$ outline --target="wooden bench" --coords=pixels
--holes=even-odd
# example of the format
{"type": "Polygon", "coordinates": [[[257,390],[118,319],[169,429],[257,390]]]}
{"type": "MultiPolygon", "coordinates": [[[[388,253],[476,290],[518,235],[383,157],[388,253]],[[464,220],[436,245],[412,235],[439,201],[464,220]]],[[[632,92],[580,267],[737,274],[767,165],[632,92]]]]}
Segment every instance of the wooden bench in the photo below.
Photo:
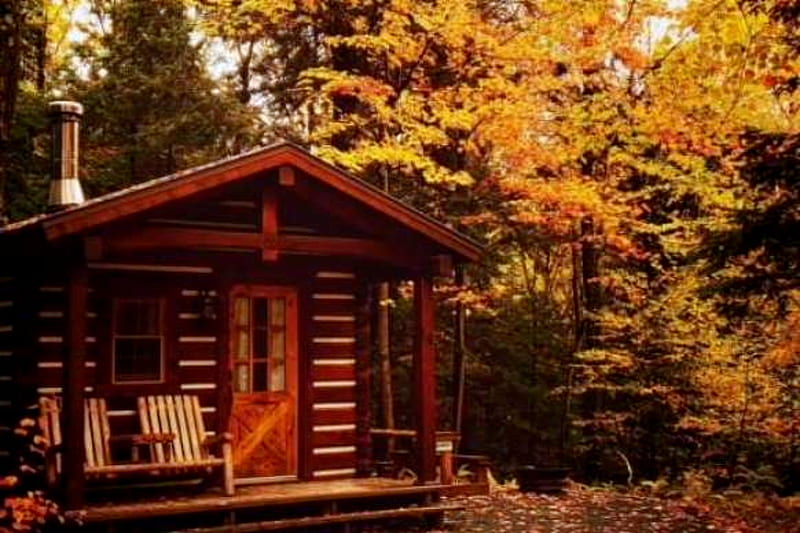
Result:
{"type": "MultiPolygon", "coordinates": [[[[134,446],[138,445],[138,435],[111,436],[106,401],[102,398],[86,398],[84,404],[84,429],[85,463],[84,470],[86,478],[90,480],[116,477],[127,474],[152,473],[158,469],[157,465],[137,463],[114,464],[111,457],[110,444],[111,440],[126,441],[134,446]]],[[[46,466],[48,485],[55,487],[61,470],[63,443],[61,427],[61,399],[57,397],[40,397],[39,402],[39,425],[43,436],[47,441],[46,466]]]]}
{"type": "Polygon", "coordinates": [[[138,410],[143,438],[149,438],[150,460],[167,471],[185,472],[194,471],[205,471],[209,473],[222,470],[223,488],[226,495],[234,495],[233,473],[232,436],[228,433],[216,436],[207,436],[198,397],[193,395],[161,395],[138,398],[138,410]],[[221,457],[213,455],[211,451],[214,446],[220,447],[221,457]]]}
{"type": "MultiPolygon", "coordinates": [[[[146,474],[160,476],[201,470],[211,472],[218,468],[223,470],[225,495],[233,495],[232,453],[230,436],[226,434],[217,439],[207,439],[197,398],[188,396],[170,397],[172,407],[162,396],[139,400],[142,434],[111,436],[106,403],[104,398],[85,398],[84,421],[85,464],[84,469],[87,480],[111,479],[127,475],[146,474]],[[133,463],[113,463],[110,450],[112,441],[132,446],[133,463]],[[208,449],[216,440],[221,441],[223,458],[217,458],[208,453],[208,449]],[[150,460],[142,463],[138,449],[147,446],[151,451],[150,460]],[[159,407],[159,398],[164,406],[162,411],[159,407]],[[148,406],[151,398],[153,409],[148,406]],[[150,413],[155,413],[155,420],[150,413]]],[[[49,444],[46,454],[46,468],[48,484],[52,487],[56,486],[61,470],[62,435],[61,426],[61,399],[56,397],[42,397],[39,401],[40,412],[39,423],[43,436],[49,444]]]]}

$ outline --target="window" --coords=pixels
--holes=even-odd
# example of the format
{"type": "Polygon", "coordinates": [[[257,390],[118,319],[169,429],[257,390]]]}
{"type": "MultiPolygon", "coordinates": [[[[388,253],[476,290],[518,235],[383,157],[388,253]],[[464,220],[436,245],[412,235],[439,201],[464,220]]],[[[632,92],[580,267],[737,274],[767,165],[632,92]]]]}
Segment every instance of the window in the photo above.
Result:
{"type": "Polygon", "coordinates": [[[113,345],[113,365],[112,374],[114,383],[158,383],[164,381],[163,302],[158,299],[115,299],[114,304],[114,314],[112,339],[113,345]]]}
{"type": "Polygon", "coordinates": [[[278,392],[285,390],[286,368],[285,360],[286,348],[286,302],[285,298],[235,297],[234,305],[234,392],[244,393],[268,391],[278,392]]]}

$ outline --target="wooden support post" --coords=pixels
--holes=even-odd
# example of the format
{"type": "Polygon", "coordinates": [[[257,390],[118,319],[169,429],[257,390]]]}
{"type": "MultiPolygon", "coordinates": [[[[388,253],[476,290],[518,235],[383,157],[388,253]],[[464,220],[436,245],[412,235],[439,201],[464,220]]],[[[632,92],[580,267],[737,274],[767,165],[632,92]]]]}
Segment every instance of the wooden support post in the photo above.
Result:
{"type": "Polygon", "coordinates": [[[85,479],[84,414],[85,364],[86,354],[88,270],[82,253],[70,265],[67,286],[67,326],[64,355],[64,402],[62,414],[63,448],[62,474],[65,504],[66,509],[81,509],[85,502],[85,479]]]}
{"type": "Polygon", "coordinates": [[[432,278],[423,275],[414,280],[414,300],[416,320],[415,350],[413,358],[414,396],[416,435],[416,449],[418,482],[423,484],[436,481],[436,411],[437,407],[436,388],[435,320],[435,313],[432,278]]]}
{"type": "Polygon", "coordinates": [[[295,184],[295,175],[294,168],[290,166],[283,166],[279,168],[279,177],[278,181],[281,186],[288,187],[293,187],[295,184]]]}
{"type": "MultiPolygon", "coordinates": [[[[453,369],[453,390],[454,408],[453,428],[455,432],[460,433],[462,428],[464,406],[465,386],[465,309],[463,304],[459,301],[456,305],[454,321],[454,346],[453,369]]],[[[459,264],[456,268],[455,283],[461,289],[465,282],[464,266],[459,264]]],[[[459,444],[462,439],[457,439],[454,443],[454,452],[457,453],[459,444]]]]}
{"type": "Polygon", "coordinates": [[[267,261],[276,261],[278,258],[278,201],[276,188],[267,183],[262,192],[262,237],[261,241],[262,253],[262,260],[267,261]]]}
{"type": "MultiPolygon", "coordinates": [[[[377,292],[377,319],[376,324],[377,346],[379,362],[381,413],[384,429],[395,429],[393,382],[392,384],[392,365],[390,339],[391,332],[389,298],[390,300],[390,283],[383,282],[378,285],[377,292]]],[[[386,450],[387,458],[391,459],[395,446],[394,437],[390,436],[387,440],[387,446],[386,450]]]]}
{"type": "Polygon", "coordinates": [[[356,337],[355,353],[356,363],[356,424],[357,476],[368,477],[372,471],[372,446],[370,434],[371,418],[372,349],[371,322],[371,286],[361,278],[356,293],[356,313],[355,317],[356,337]]]}
{"type": "Polygon", "coordinates": [[[218,340],[217,345],[217,371],[216,375],[217,381],[217,418],[216,431],[219,436],[230,430],[230,421],[233,405],[233,377],[231,356],[232,352],[230,334],[230,327],[233,304],[230,297],[230,283],[224,275],[220,275],[216,280],[215,286],[217,293],[217,300],[215,334],[218,340]]]}
{"type": "Polygon", "coordinates": [[[299,346],[298,369],[298,434],[297,438],[298,452],[298,477],[302,480],[312,480],[314,476],[313,471],[313,408],[314,394],[312,374],[313,342],[313,326],[312,322],[313,308],[313,272],[305,271],[302,275],[302,280],[298,287],[298,332],[299,346]]]}

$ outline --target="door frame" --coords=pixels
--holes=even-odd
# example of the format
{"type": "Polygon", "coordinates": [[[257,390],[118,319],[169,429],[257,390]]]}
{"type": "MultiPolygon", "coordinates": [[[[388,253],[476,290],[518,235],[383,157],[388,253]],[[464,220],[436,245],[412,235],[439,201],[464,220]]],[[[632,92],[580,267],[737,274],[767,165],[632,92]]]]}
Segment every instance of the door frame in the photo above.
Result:
{"type": "Polygon", "coordinates": [[[227,422],[229,431],[233,418],[236,393],[233,386],[235,338],[233,334],[235,307],[233,303],[237,296],[272,298],[286,298],[286,340],[285,355],[286,375],[285,379],[286,391],[294,402],[293,439],[291,450],[289,470],[293,473],[285,475],[263,477],[237,477],[234,470],[234,484],[241,485],[285,481],[298,479],[300,447],[299,415],[300,407],[298,370],[299,366],[299,336],[298,289],[292,286],[251,283],[238,283],[230,286],[228,293],[229,302],[226,327],[228,340],[227,361],[228,374],[231,380],[230,393],[231,412],[227,422]]]}

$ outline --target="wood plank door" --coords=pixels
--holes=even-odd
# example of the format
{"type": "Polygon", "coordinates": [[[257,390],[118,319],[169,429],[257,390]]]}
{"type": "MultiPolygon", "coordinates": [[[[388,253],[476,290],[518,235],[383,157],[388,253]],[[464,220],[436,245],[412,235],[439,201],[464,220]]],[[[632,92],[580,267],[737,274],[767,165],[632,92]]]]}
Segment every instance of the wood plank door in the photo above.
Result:
{"type": "Polygon", "coordinates": [[[238,479],[255,480],[296,476],[297,469],[297,298],[295,289],[284,287],[242,286],[232,288],[230,303],[231,351],[233,405],[230,422],[230,430],[234,438],[234,473],[238,479]]]}

